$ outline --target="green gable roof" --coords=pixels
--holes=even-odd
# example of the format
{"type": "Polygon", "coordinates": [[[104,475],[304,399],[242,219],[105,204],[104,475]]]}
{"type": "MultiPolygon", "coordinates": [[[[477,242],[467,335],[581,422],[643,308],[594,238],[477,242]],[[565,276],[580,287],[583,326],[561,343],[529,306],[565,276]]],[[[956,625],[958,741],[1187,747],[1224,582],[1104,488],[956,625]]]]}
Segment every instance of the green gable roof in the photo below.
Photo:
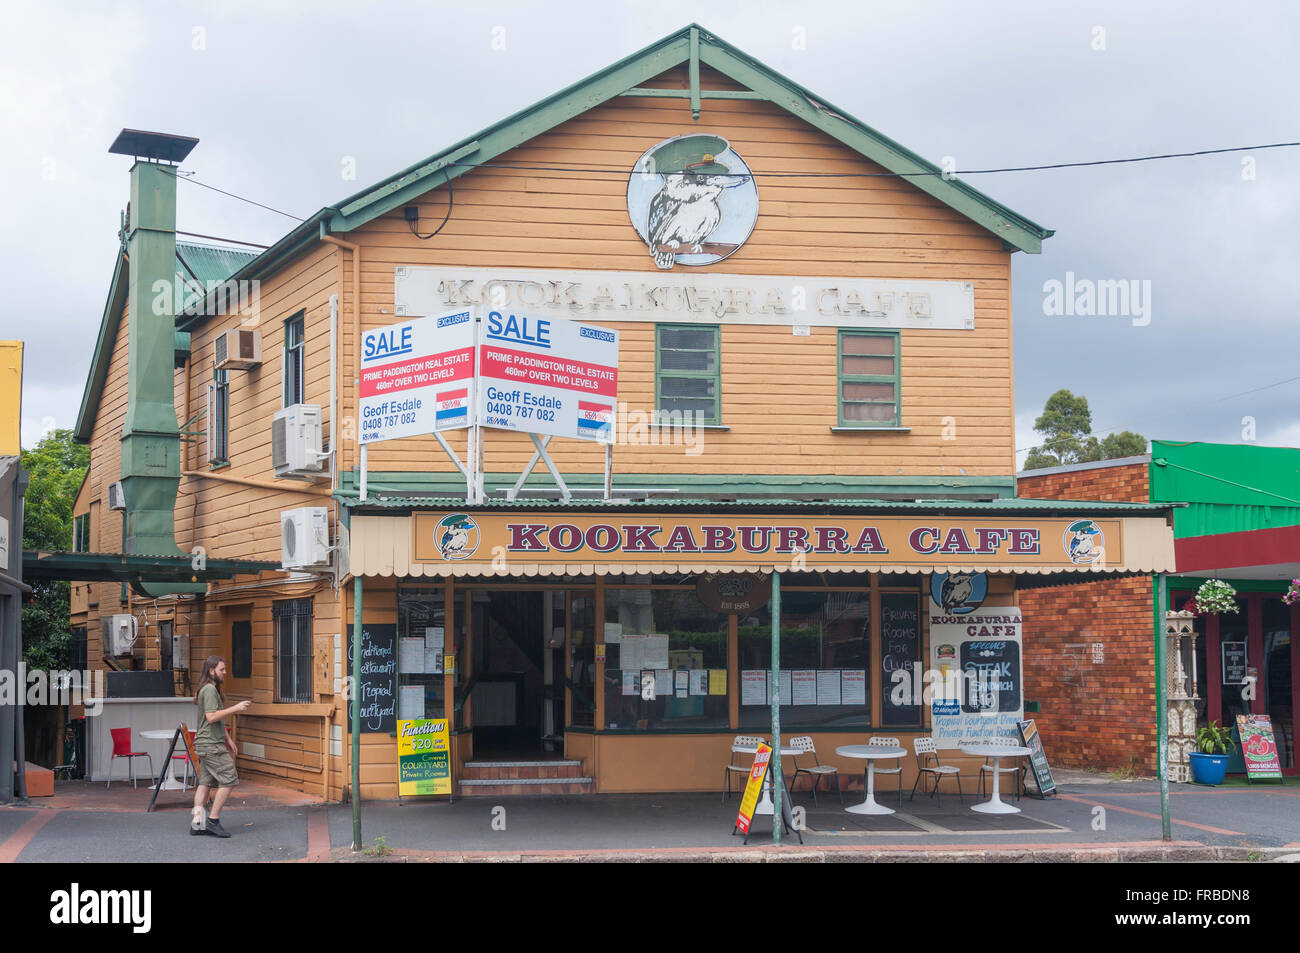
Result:
{"type": "MultiPolygon", "coordinates": [[[[747,96],[772,102],[892,172],[909,175],[907,181],[1001,238],[1007,247],[1037,254],[1054,232],[1007,208],[961,180],[944,178],[940,168],[694,23],[594,74],[369,187],[317,212],[233,276],[237,279],[264,277],[326,233],[347,233],[498,156],[615,97],[640,88],[642,84],[675,67],[687,65],[695,82],[691,90],[681,92],[697,110],[710,93],[698,89],[699,64],[704,64],[752,91],[747,96]]],[[[201,315],[177,324],[183,330],[202,320],[201,315]]]]}
{"type": "MultiPolygon", "coordinates": [[[[112,355],[112,349],[128,297],[128,270],[125,256],[120,250],[117,258],[74,434],[79,442],[89,442],[112,355]]],[[[222,281],[257,257],[256,253],[227,248],[189,243],[177,241],[176,246],[175,278],[180,285],[198,283],[206,287],[208,283],[222,281]]],[[[178,330],[176,344],[188,348],[188,333],[178,330]]],[[[186,306],[197,299],[198,295],[188,294],[185,300],[186,306]]]]}

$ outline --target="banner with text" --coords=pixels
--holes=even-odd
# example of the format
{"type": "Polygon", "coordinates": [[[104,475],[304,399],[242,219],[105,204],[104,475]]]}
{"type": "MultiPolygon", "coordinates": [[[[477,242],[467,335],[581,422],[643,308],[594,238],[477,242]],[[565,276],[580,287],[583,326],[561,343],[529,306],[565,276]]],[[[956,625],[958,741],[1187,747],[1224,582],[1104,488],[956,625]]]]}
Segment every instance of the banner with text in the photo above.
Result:
{"type": "Polygon", "coordinates": [[[964,615],[950,615],[929,599],[931,662],[931,734],[941,748],[954,748],[965,744],[1020,743],[1019,724],[1023,718],[1022,665],[1021,661],[1022,619],[1019,607],[983,607],[964,615]]]}

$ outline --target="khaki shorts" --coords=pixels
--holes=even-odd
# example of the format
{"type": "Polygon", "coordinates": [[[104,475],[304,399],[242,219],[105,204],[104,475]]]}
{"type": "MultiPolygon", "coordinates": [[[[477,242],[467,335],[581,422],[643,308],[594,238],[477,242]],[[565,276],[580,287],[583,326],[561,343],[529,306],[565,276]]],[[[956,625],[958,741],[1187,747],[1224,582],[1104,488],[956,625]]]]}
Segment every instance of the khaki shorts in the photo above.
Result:
{"type": "Polygon", "coordinates": [[[195,751],[200,761],[199,782],[200,786],[219,787],[231,787],[239,783],[234,761],[228,749],[224,746],[217,748],[201,748],[195,751]]]}

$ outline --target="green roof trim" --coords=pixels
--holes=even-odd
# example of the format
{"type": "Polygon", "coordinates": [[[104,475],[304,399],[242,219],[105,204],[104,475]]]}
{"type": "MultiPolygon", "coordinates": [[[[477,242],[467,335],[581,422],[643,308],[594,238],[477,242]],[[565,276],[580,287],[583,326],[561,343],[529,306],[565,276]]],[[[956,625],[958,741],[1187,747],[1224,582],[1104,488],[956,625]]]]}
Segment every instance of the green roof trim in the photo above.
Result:
{"type": "MultiPolygon", "coordinates": [[[[75,440],[89,443],[112,356],[112,350],[128,298],[128,270],[125,255],[119,250],[93,354],[74,433],[75,440]]],[[[175,270],[178,283],[202,283],[226,281],[235,271],[260,256],[253,252],[177,241],[175,270]]],[[[189,335],[182,327],[178,317],[174,347],[178,367],[189,350],[189,335]]],[[[185,305],[197,300],[196,295],[186,295],[185,305]]]]}
{"type": "Polygon", "coordinates": [[[1154,502],[1184,502],[1190,505],[1179,510],[1175,519],[1175,539],[1294,526],[1300,526],[1300,449],[1193,442],[1153,441],[1149,471],[1150,499],[1154,502]]]}

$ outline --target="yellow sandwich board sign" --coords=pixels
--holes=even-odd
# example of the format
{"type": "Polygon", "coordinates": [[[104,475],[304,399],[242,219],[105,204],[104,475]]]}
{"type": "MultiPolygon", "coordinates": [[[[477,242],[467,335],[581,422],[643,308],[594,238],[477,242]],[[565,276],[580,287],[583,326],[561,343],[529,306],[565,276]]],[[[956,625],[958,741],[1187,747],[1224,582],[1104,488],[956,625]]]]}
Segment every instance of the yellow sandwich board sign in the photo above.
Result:
{"type": "Polygon", "coordinates": [[[767,771],[772,749],[769,745],[761,743],[757,747],[755,758],[736,819],[735,828],[748,835],[754,813],[767,771]]]}
{"type": "Polygon", "coordinates": [[[449,725],[446,719],[399,720],[397,724],[399,767],[399,796],[452,794],[449,749],[449,725]]]}

